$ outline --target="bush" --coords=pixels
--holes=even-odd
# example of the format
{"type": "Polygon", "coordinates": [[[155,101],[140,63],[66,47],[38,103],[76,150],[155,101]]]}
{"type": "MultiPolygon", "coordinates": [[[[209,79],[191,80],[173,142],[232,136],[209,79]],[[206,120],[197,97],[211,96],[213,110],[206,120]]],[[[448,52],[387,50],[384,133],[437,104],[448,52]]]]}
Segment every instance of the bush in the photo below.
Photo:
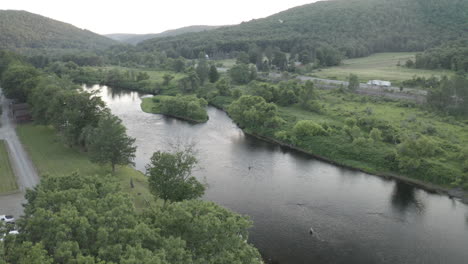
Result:
{"type": "Polygon", "coordinates": [[[318,136],[323,136],[327,135],[327,133],[325,129],[320,125],[312,121],[308,120],[302,120],[297,122],[293,129],[293,132],[295,136],[299,139],[305,139],[309,137],[318,136]]]}
{"type": "Polygon", "coordinates": [[[382,132],[377,128],[373,128],[370,133],[369,135],[371,139],[375,142],[378,142],[382,140],[382,132]]]}
{"type": "Polygon", "coordinates": [[[290,133],[287,131],[282,130],[275,133],[275,138],[282,142],[287,143],[289,144],[294,142],[294,136],[290,133]]]}

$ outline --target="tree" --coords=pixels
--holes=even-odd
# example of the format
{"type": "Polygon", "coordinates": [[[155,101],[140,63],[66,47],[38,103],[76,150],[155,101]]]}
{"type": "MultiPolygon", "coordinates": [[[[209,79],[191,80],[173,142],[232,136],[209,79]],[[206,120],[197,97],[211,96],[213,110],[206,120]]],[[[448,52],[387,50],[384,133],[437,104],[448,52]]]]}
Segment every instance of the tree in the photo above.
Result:
{"type": "Polygon", "coordinates": [[[169,85],[171,80],[174,79],[174,76],[169,74],[164,74],[163,77],[163,84],[164,86],[168,86],[169,85]]]}
{"type": "Polygon", "coordinates": [[[353,74],[350,74],[348,80],[348,90],[352,91],[356,91],[360,86],[359,80],[357,75],[353,74]]]}
{"type": "Polygon", "coordinates": [[[241,51],[237,56],[236,60],[236,64],[249,64],[250,60],[250,58],[249,54],[243,51],[241,51]]]}
{"type": "Polygon", "coordinates": [[[185,62],[184,58],[180,57],[174,60],[172,65],[172,69],[177,72],[183,72],[185,69],[185,62]]]}
{"type": "Polygon", "coordinates": [[[286,54],[278,50],[274,52],[272,63],[274,65],[280,70],[282,71],[286,70],[288,63],[287,59],[286,54]]]}
{"type": "Polygon", "coordinates": [[[258,96],[242,95],[239,99],[235,101],[229,106],[228,111],[231,117],[242,127],[250,129],[258,130],[262,130],[266,128],[276,128],[283,124],[285,121],[278,116],[277,106],[272,103],[267,103],[264,98],[258,96]]]}
{"type": "Polygon", "coordinates": [[[174,202],[198,198],[204,194],[205,188],[192,174],[192,170],[196,167],[197,161],[191,148],[187,148],[183,150],[176,150],[174,153],[158,151],[153,154],[146,168],[146,174],[149,178],[150,191],[154,196],[164,200],[164,205],[168,201],[172,201],[174,202]]]}
{"type": "Polygon", "coordinates": [[[229,79],[223,78],[216,82],[215,86],[218,91],[220,95],[225,96],[229,96],[230,94],[231,86],[228,80],[229,79]]]}
{"type": "Polygon", "coordinates": [[[234,83],[239,84],[247,84],[250,80],[251,75],[250,74],[250,70],[248,65],[246,64],[235,64],[229,71],[229,75],[234,83]]]}
{"type": "Polygon", "coordinates": [[[209,68],[208,63],[206,59],[206,55],[204,52],[200,52],[198,62],[196,69],[196,72],[199,78],[201,84],[204,84],[205,81],[208,77],[210,69],[209,68]]]}
{"type": "Polygon", "coordinates": [[[144,215],[148,225],[154,229],[161,230],[161,235],[165,237],[176,236],[186,243],[186,248],[193,256],[194,262],[188,262],[186,263],[220,264],[230,263],[243,264],[258,264],[263,263],[260,255],[254,247],[246,242],[248,239],[248,229],[252,226],[252,222],[248,219],[240,216],[212,202],[208,202],[197,200],[190,200],[177,203],[170,203],[162,211],[147,211],[144,215]]]}
{"type": "Polygon", "coordinates": [[[308,109],[310,100],[316,99],[317,95],[316,95],[314,83],[312,81],[308,80],[302,87],[299,94],[299,99],[301,107],[308,109]]]}
{"type": "Polygon", "coordinates": [[[11,64],[3,74],[1,82],[4,92],[7,97],[17,99],[22,102],[26,101],[31,90],[37,85],[38,81],[39,73],[34,67],[24,64],[11,64]]]}
{"type": "Polygon", "coordinates": [[[212,83],[214,83],[218,81],[220,77],[216,67],[215,65],[211,65],[210,67],[209,74],[209,81],[212,83]]]}
{"type": "Polygon", "coordinates": [[[115,172],[115,165],[123,165],[132,164],[135,157],[136,146],[133,146],[135,139],[127,136],[126,133],[126,129],[119,118],[111,114],[107,114],[100,119],[96,128],[91,128],[85,132],[86,142],[90,155],[92,161],[99,163],[110,163],[112,168],[112,172],[115,172]]]}
{"type": "Polygon", "coordinates": [[[187,92],[187,93],[195,91],[199,86],[200,84],[200,79],[198,75],[193,67],[191,67],[187,69],[187,76],[179,80],[179,85],[182,91],[187,92]]]}
{"type": "Polygon", "coordinates": [[[144,72],[139,72],[136,77],[136,81],[141,81],[150,79],[150,77],[148,73],[144,72]]]}

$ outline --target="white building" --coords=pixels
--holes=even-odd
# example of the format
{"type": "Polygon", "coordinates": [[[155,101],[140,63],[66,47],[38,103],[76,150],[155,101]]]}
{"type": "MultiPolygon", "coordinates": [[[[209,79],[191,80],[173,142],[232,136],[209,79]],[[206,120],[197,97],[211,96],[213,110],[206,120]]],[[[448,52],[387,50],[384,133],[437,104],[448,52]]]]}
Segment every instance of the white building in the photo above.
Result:
{"type": "Polygon", "coordinates": [[[367,84],[369,85],[376,86],[391,87],[391,82],[387,81],[377,80],[370,80],[367,84]]]}

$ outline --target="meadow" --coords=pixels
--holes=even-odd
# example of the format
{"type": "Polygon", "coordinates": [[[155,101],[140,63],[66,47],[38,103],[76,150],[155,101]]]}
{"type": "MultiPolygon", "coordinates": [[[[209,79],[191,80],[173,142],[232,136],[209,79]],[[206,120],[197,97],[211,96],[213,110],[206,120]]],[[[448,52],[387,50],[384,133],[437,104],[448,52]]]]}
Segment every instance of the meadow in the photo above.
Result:
{"type": "Polygon", "coordinates": [[[18,189],[18,188],[14,172],[10,162],[9,153],[8,155],[7,149],[6,142],[2,140],[0,140],[0,183],[1,181],[0,188],[0,194],[2,193],[6,193],[14,191],[18,189]]]}
{"type": "MultiPolygon", "coordinates": [[[[17,127],[18,136],[26,149],[37,169],[41,177],[50,177],[64,175],[68,175],[73,172],[90,175],[104,175],[111,174],[111,169],[110,165],[100,165],[91,162],[85,152],[81,152],[74,148],[70,148],[66,146],[61,138],[55,132],[53,128],[46,126],[28,124],[24,124],[17,127]]],[[[150,201],[154,200],[149,191],[146,177],[140,172],[128,166],[118,166],[114,176],[119,179],[123,191],[129,194],[133,200],[136,208],[142,208],[146,205],[146,201],[150,201]],[[134,188],[129,184],[132,180],[134,188]]]]}
{"type": "Polygon", "coordinates": [[[402,53],[379,53],[371,55],[367,57],[344,60],[340,66],[326,68],[313,71],[309,75],[315,77],[326,79],[331,79],[347,81],[350,74],[358,75],[360,82],[365,83],[370,80],[382,80],[391,81],[395,86],[406,80],[412,79],[415,76],[429,78],[433,76],[438,77],[445,76],[443,75],[451,76],[453,72],[446,70],[428,70],[409,68],[404,66],[407,60],[412,59],[414,62],[415,54],[413,53],[404,52],[402,53]],[[398,63],[402,66],[397,66],[398,63]]]}

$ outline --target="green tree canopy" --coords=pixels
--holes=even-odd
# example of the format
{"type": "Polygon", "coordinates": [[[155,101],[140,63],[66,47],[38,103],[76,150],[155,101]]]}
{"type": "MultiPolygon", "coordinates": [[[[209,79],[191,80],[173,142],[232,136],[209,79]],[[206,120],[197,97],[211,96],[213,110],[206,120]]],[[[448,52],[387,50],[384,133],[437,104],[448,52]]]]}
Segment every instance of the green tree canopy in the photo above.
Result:
{"type": "Polygon", "coordinates": [[[116,165],[122,165],[133,164],[133,160],[135,156],[136,147],[133,145],[136,139],[127,136],[125,127],[119,118],[111,114],[105,114],[98,122],[97,127],[88,129],[85,133],[86,140],[85,141],[90,154],[90,157],[92,161],[104,164],[106,163],[110,163],[114,173],[116,165]]]}
{"type": "Polygon", "coordinates": [[[170,201],[174,202],[198,198],[204,194],[205,188],[192,174],[192,172],[198,161],[189,148],[184,150],[178,150],[173,153],[159,151],[155,152],[146,168],[146,173],[149,178],[149,184],[151,193],[156,197],[164,200],[165,202],[170,201]]]}

